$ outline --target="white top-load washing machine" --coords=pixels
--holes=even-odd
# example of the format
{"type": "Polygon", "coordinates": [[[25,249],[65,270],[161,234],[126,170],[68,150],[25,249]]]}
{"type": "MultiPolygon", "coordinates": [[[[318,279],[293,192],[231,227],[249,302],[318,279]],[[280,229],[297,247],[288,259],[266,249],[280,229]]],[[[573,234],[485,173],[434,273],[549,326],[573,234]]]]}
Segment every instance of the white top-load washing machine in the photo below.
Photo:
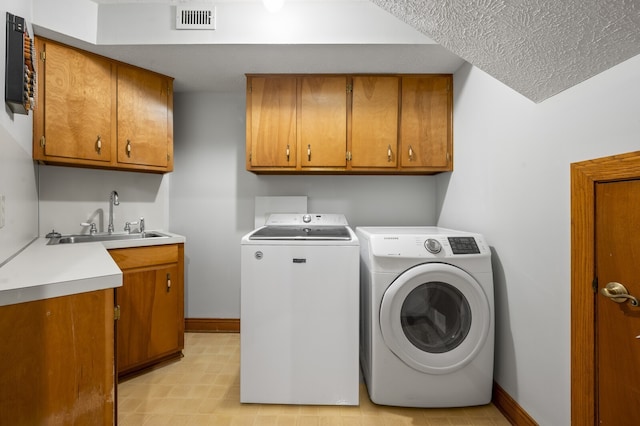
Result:
{"type": "Polygon", "coordinates": [[[434,227],[357,227],[356,231],[361,245],[361,361],[363,374],[371,400],[377,404],[413,407],[449,407],[481,405],[490,403],[492,392],[494,353],[494,310],[493,281],[490,250],[482,235],[434,227]]]}
{"type": "Polygon", "coordinates": [[[244,236],[241,243],[241,322],[240,402],[246,403],[307,404],[330,405],[359,405],[359,241],[342,214],[272,214],[265,225],[244,236]]]}

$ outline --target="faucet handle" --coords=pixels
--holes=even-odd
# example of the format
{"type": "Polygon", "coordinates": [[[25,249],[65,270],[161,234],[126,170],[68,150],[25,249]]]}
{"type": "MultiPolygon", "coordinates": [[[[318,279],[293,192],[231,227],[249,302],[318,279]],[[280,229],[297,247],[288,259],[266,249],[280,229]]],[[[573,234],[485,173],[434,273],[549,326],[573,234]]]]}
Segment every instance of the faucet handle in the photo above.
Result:
{"type": "Polygon", "coordinates": [[[131,227],[132,225],[136,225],[139,223],[136,221],[132,222],[125,222],[124,231],[131,232],[131,227]]]}
{"type": "Polygon", "coordinates": [[[89,226],[90,228],[89,233],[90,231],[90,235],[93,235],[97,233],[97,228],[95,223],[93,223],[83,222],[79,224],[82,226],[89,226]]]}

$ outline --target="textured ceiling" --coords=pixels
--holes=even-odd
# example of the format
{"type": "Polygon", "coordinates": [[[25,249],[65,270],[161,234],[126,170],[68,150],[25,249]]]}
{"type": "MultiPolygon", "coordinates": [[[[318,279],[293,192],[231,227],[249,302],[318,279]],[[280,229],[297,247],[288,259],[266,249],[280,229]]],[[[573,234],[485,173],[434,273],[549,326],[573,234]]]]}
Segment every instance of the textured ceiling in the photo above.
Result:
{"type": "Polygon", "coordinates": [[[370,0],[423,33],[452,52],[535,102],[540,102],[640,53],[640,0],[400,0],[370,0]]]}

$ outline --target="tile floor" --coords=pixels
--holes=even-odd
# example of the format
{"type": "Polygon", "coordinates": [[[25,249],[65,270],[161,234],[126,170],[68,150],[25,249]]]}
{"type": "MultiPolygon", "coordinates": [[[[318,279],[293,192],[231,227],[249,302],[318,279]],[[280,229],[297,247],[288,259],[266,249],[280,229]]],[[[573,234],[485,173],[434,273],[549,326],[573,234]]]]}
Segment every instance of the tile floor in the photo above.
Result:
{"type": "Polygon", "coordinates": [[[338,426],[481,425],[510,425],[505,417],[492,405],[477,407],[449,409],[425,409],[378,406],[369,401],[365,386],[361,384],[360,405],[353,407],[239,404],[239,333],[186,333],[184,359],[118,384],[118,425],[123,426],[156,425],[204,425],[208,426],[229,425],[259,426],[263,425],[312,426],[338,426]]]}

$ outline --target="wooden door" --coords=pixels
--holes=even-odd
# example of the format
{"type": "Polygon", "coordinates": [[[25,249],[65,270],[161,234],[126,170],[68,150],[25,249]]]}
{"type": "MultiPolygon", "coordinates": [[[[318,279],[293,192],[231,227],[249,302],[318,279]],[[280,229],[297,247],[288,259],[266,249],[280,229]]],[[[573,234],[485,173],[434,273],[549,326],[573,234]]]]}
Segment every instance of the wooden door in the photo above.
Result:
{"type": "Polygon", "coordinates": [[[378,167],[395,168],[397,164],[399,91],[399,78],[391,76],[354,76],[353,81],[351,143],[351,166],[357,168],[378,167]]]}
{"type": "Polygon", "coordinates": [[[179,291],[178,281],[179,277],[177,264],[165,267],[128,271],[123,271],[123,286],[117,289],[117,303],[120,307],[121,314],[117,329],[117,357],[119,373],[130,371],[162,357],[180,350],[179,324],[180,320],[179,291]]]}
{"type": "Polygon", "coordinates": [[[452,111],[451,76],[435,76],[402,77],[402,87],[400,145],[399,152],[400,164],[401,168],[437,168],[446,170],[450,168],[452,140],[452,111]]]}
{"type": "Polygon", "coordinates": [[[596,187],[596,268],[598,287],[596,299],[596,407],[597,425],[625,425],[636,424],[640,418],[640,306],[633,306],[633,300],[620,298],[618,304],[601,293],[608,283],[616,282],[622,284],[631,295],[640,298],[640,270],[638,266],[640,259],[640,179],[616,182],[598,183],[596,187]]]}
{"type": "Polygon", "coordinates": [[[119,65],[117,69],[117,87],[118,153],[117,158],[119,163],[164,167],[170,165],[169,148],[172,143],[169,131],[169,89],[169,81],[166,77],[147,71],[123,65],[119,65]]]}
{"type": "Polygon", "coordinates": [[[296,104],[297,100],[296,77],[250,77],[248,81],[247,92],[247,132],[249,149],[247,163],[248,167],[295,167],[297,163],[296,130],[296,104]]]}
{"type": "Polygon", "coordinates": [[[347,76],[314,76],[314,77],[301,77],[300,103],[298,137],[302,167],[346,167],[346,151],[347,93],[347,76]]]}
{"type": "MultiPolygon", "coordinates": [[[[39,141],[41,136],[45,136],[43,156],[51,157],[62,157],[72,159],[97,160],[107,162],[111,161],[111,150],[112,136],[111,132],[113,96],[115,92],[115,84],[112,78],[112,66],[109,60],[48,41],[38,41],[39,50],[45,52],[44,69],[38,71],[44,73],[40,80],[39,90],[44,93],[38,97],[43,112],[36,111],[38,118],[34,120],[34,138],[39,141]]],[[[35,158],[39,154],[36,145],[35,158]]]]}

